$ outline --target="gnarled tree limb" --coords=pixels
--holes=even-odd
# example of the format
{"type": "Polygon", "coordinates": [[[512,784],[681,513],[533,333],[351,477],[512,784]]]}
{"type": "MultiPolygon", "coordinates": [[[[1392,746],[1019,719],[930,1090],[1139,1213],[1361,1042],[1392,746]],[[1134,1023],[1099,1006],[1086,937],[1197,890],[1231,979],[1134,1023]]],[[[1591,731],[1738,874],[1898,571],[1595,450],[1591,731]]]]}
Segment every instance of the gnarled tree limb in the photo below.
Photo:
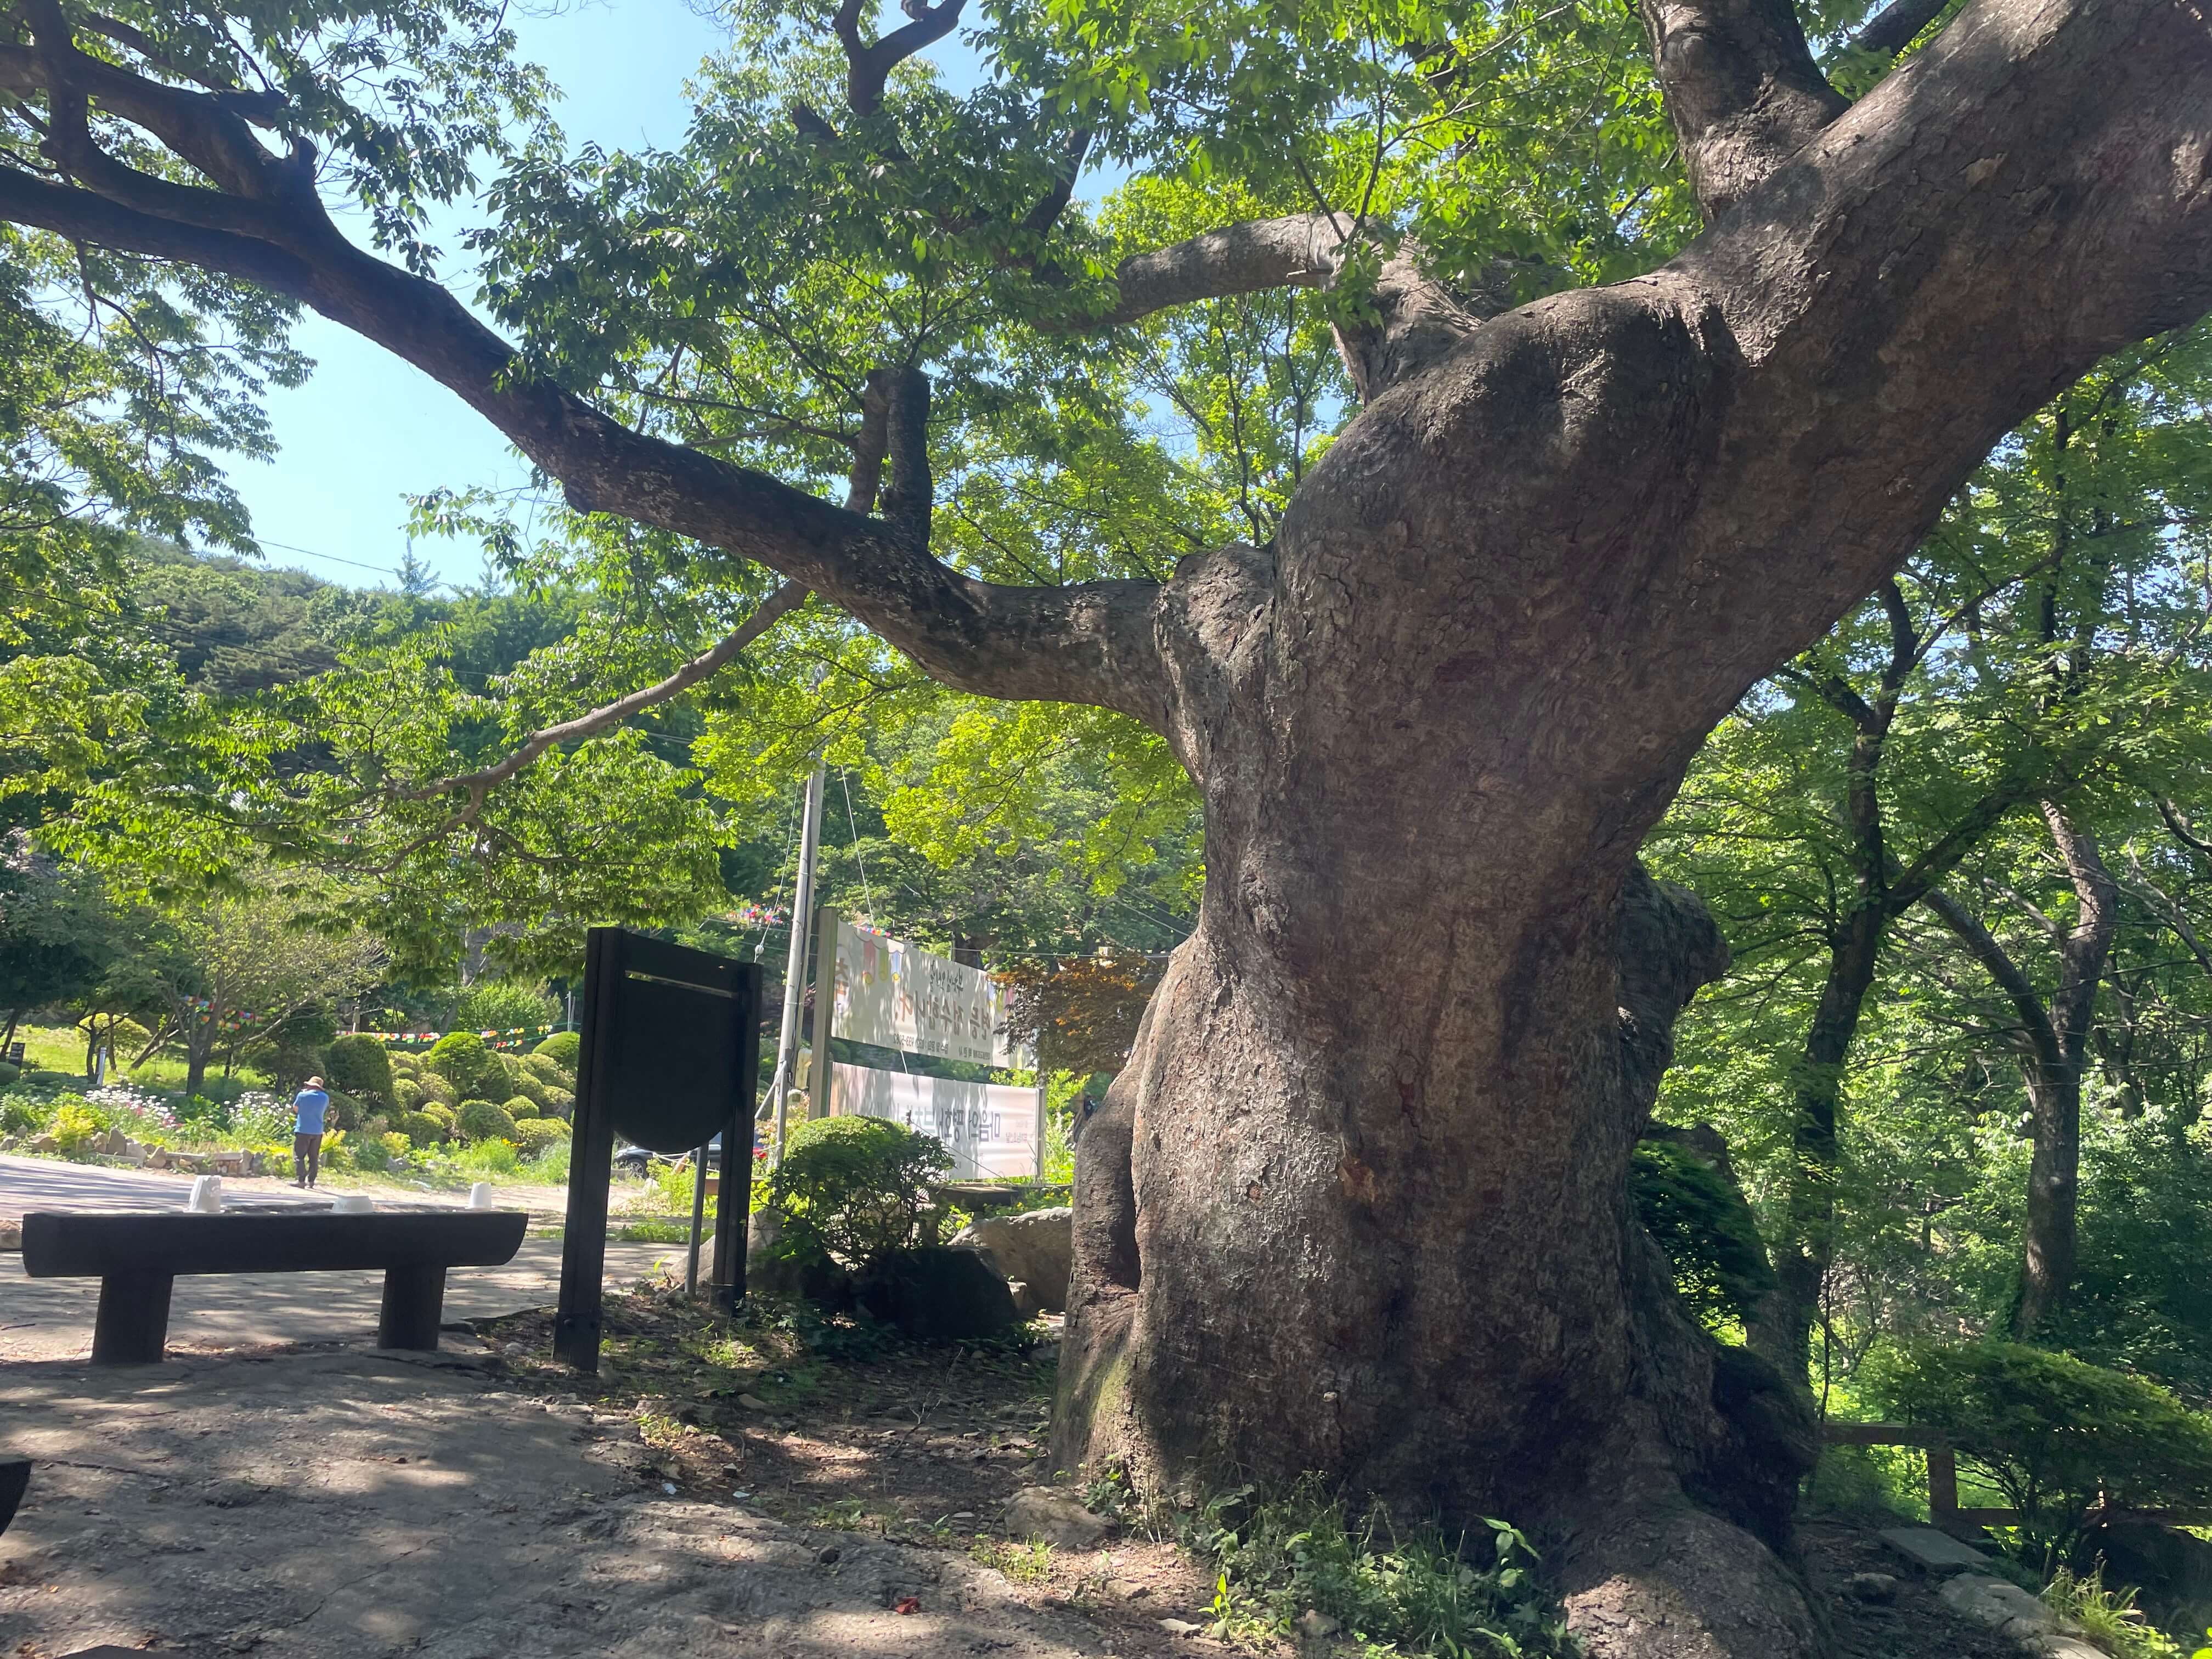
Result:
{"type": "Polygon", "coordinates": [[[1912,42],[1944,9],[1949,0],[1895,0],[1869,21],[1850,42],[1850,48],[1893,58],[1912,42]]]}
{"type": "Polygon", "coordinates": [[[957,24],[965,0],[945,0],[910,15],[914,20],[873,43],[863,42],[860,24],[863,12],[861,0],[843,0],[832,22],[848,62],[848,101],[854,114],[868,116],[879,108],[889,75],[900,64],[948,34],[957,24]]]}
{"type": "Polygon", "coordinates": [[[1814,64],[1791,0],[1642,0],[1641,10],[1659,79],[1692,187],[1709,222],[1750,192],[1848,106],[1814,64]]]}
{"type": "Polygon", "coordinates": [[[98,150],[82,121],[82,65],[94,63],[62,39],[11,70],[38,82],[58,111],[77,111],[63,143],[71,185],[0,165],[0,214],[16,222],[129,252],[183,261],[242,278],[300,301],[391,350],[461,397],[561,484],[577,510],[612,512],[755,561],[832,599],[947,685],[983,695],[1085,702],[1121,709],[1157,726],[1170,720],[1150,617],[1157,586],[1129,580],[1053,588],[1006,587],[976,580],[929,557],[925,538],[822,501],[776,479],[631,430],[580,398],[526,371],[513,349],[440,286],[363,252],[342,237],[311,191],[291,187],[292,159],[238,155],[229,141],[247,129],[210,95],[167,88],[117,70],[97,82],[103,106],[126,113],[225,187],[200,189],[139,173],[98,150]]]}

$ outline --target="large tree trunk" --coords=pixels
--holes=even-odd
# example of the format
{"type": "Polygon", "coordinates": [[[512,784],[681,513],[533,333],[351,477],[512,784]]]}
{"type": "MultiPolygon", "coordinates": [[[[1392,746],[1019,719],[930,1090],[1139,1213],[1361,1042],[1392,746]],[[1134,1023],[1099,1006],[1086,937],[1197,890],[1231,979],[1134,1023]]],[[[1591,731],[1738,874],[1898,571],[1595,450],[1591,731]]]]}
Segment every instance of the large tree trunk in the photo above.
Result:
{"type": "Polygon", "coordinates": [[[1381,1494],[1409,1516],[1508,1515],[1555,1535],[1578,1625],[1602,1652],[1808,1653],[1815,1639],[1806,1603],[1777,1553],[1814,1438],[1799,1399],[1758,1360],[1711,1344],[1677,1309],[1666,1263],[1633,1221],[1625,1179],[1686,999],[1726,963],[1717,929],[1692,896],[1655,884],[1630,860],[1596,882],[1528,864],[1524,881],[1466,882],[1483,828],[1463,818],[1394,823],[1378,878],[1352,879],[1352,848],[1378,831],[1372,813],[1346,831],[1341,863],[1291,862],[1288,836],[1310,853],[1311,823],[1277,817],[1240,848],[1209,842],[1214,871],[1199,934],[1177,953],[1131,1061],[1079,1146],[1077,1281],[1054,1437],[1063,1464],[1118,1458],[1153,1486],[1325,1471],[1356,1492],[1381,1494]]]}

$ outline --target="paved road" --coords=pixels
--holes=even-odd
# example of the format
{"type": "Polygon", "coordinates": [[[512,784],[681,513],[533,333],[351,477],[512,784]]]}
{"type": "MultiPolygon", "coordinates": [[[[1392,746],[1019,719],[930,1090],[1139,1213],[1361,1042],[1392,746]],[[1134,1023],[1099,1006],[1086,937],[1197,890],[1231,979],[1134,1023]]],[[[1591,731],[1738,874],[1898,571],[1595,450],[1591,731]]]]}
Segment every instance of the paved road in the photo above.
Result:
{"type": "MultiPolygon", "coordinates": [[[[184,1351],[369,1337],[374,1332],[380,1304],[382,1273],[366,1272],[185,1277],[176,1281],[170,1324],[171,1349],[184,1351]]],[[[27,1279],[20,1253],[0,1251],[0,1361],[77,1358],[88,1355],[99,1285],[94,1279],[27,1279]]],[[[69,1164],[52,1160],[0,1158],[0,1216],[14,1217],[36,1208],[181,1209],[191,1177],[69,1164]]],[[[449,1276],[445,1316],[453,1322],[552,1304],[557,1295],[561,1246],[556,1239],[527,1238],[514,1261],[501,1267],[456,1269],[449,1276]]],[[[681,1246],[611,1243],[606,1247],[606,1282],[617,1285],[650,1276],[659,1258],[681,1255],[681,1246]]],[[[226,1180],[226,1200],[258,1205],[320,1203],[280,1179],[226,1180]]],[[[419,1201],[459,1203],[457,1197],[423,1194],[419,1201]]]]}

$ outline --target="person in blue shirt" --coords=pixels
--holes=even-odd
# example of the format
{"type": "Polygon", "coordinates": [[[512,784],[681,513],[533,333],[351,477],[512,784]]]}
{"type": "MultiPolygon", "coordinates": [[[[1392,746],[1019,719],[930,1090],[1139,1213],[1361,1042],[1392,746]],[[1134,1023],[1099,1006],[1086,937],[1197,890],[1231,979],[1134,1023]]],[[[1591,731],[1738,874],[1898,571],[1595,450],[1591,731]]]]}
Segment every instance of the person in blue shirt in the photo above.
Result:
{"type": "Polygon", "coordinates": [[[295,1112],[295,1186],[312,1189],[316,1184],[329,1098],[320,1077],[310,1077],[294,1101],[295,1112]]]}

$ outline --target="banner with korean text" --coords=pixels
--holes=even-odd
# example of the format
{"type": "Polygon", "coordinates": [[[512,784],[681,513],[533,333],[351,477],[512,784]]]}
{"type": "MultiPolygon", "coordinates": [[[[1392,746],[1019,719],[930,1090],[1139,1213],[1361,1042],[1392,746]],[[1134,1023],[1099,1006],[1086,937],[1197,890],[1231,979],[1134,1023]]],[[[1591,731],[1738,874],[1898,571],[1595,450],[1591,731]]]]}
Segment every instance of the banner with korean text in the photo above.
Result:
{"type": "Polygon", "coordinates": [[[836,1063],[830,1067],[830,1113],[885,1119],[938,1138],[953,1155],[955,1177],[965,1179],[1033,1176],[1041,1170],[1036,1140],[1038,1091],[1031,1088],[980,1084],[836,1063]]]}

